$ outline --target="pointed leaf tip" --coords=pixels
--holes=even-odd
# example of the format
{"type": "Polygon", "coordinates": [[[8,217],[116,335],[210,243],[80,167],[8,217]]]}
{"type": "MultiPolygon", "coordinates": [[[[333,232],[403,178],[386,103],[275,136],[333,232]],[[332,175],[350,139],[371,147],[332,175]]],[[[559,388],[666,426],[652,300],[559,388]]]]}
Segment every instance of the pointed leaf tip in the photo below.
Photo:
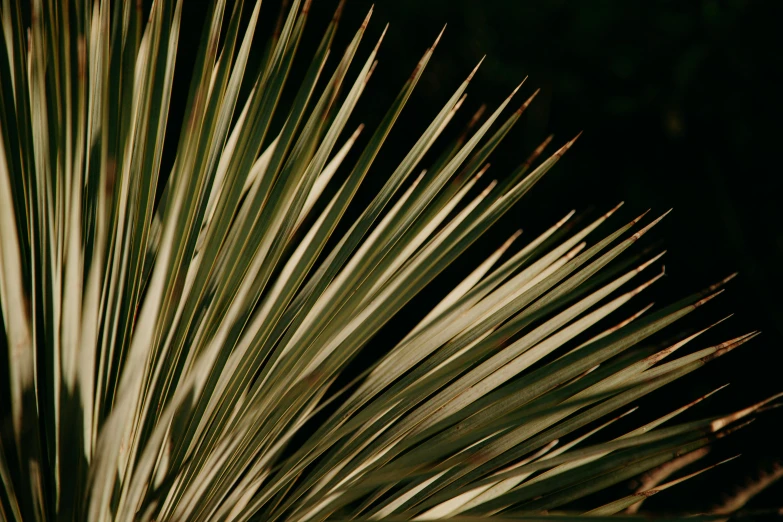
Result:
{"type": "Polygon", "coordinates": [[[465,81],[466,83],[471,81],[476,72],[483,62],[486,57],[486,55],[484,55],[480,60],[478,63],[471,72],[465,81]]]}
{"type": "MultiPolygon", "coordinates": [[[[540,88],[535,90],[533,94],[524,102],[516,112],[520,114],[531,104],[533,100],[540,92],[540,88]]],[[[544,146],[551,140],[552,135],[541,145],[544,146]]]]}
{"type": "Polygon", "coordinates": [[[491,165],[490,163],[486,163],[474,176],[474,181],[478,181],[489,168],[491,165]]]}
{"type": "Polygon", "coordinates": [[[526,76],[514,89],[510,95],[509,94],[508,99],[511,99],[518,91],[521,87],[526,81],[528,77],[526,76]]]}
{"type": "Polygon", "coordinates": [[[333,16],[333,22],[338,22],[340,19],[342,15],[346,0],[340,0],[333,16]]]}
{"type": "Polygon", "coordinates": [[[483,190],[480,196],[481,198],[486,197],[497,184],[497,180],[492,180],[488,186],[483,190]]]}
{"type": "Polygon", "coordinates": [[[697,308],[703,305],[714,298],[721,294],[726,290],[722,289],[721,289],[717,291],[700,300],[693,304],[694,308],[697,308]]]}
{"type": "Polygon", "coordinates": [[[651,209],[648,209],[632,221],[631,224],[634,225],[640,221],[649,213],[651,209]]]}
{"type": "Polygon", "coordinates": [[[522,229],[519,229],[513,233],[503,244],[501,248],[506,249],[522,234],[522,229]]]}
{"type": "Polygon", "coordinates": [[[569,150],[582,133],[582,131],[580,131],[574,138],[569,141],[558,150],[554,155],[560,157],[564,155],[567,150],[569,150]]]}
{"type": "Polygon", "coordinates": [[[707,362],[718,357],[722,356],[751,340],[760,334],[761,332],[757,330],[724,342],[716,346],[716,351],[700,359],[704,362],[707,362]]]}
{"type": "Polygon", "coordinates": [[[659,273],[635,289],[629,292],[629,296],[636,296],[663,277],[663,273],[659,273]]]}
{"type": "Polygon", "coordinates": [[[374,7],[374,3],[370,8],[370,9],[363,22],[360,28],[360,31],[364,31],[367,27],[369,23],[371,17],[373,13],[374,7]]]}
{"type": "Polygon", "coordinates": [[[444,33],[447,26],[447,24],[444,24],[443,28],[441,29],[430,49],[433,50],[435,49],[444,33]]]}
{"type": "Polygon", "coordinates": [[[666,249],[660,253],[646,262],[637,267],[636,270],[637,273],[640,272],[651,265],[657,261],[667,253],[666,249]]]}
{"type": "Polygon", "coordinates": [[[486,109],[486,104],[482,104],[476,111],[469,122],[467,128],[468,131],[473,128],[480,119],[486,109]]]}
{"type": "Polygon", "coordinates": [[[738,275],[738,272],[734,272],[734,273],[715,283],[709,286],[707,290],[709,292],[714,291],[720,288],[733,279],[738,275]]]}
{"type": "Polygon", "coordinates": [[[672,209],[670,209],[639,231],[634,234],[631,239],[634,241],[638,240],[642,236],[658,223],[671,212],[672,209]]]}
{"type": "MultiPolygon", "coordinates": [[[[615,213],[618,209],[624,205],[624,201],[621,201],[614,207],[604,214],[604,219],[608,218],[609,217],[615,213]]],[[[643,215],[636,219],[641,219],[641,217],[645,214],[641,214],[643,215]]]]}
{"type": "Polygon", "coordinates": [[[384,39],[389,27],[389,23],[387,23],[384,28],[373,51],[376,54],[381,44],[384,39]]]}

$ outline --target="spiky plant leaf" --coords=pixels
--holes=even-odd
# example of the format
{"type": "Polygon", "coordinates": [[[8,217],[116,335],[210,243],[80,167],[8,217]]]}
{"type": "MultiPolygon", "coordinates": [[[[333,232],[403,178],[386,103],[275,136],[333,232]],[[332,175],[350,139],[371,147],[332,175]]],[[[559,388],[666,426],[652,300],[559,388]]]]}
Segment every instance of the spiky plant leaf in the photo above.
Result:
{"type": "MultiPolygon", "coordinates": [[[[296,86],[289,77],[309,15],[309,1],[292,0],[265,49],[258,72],[248,68],[261,2],[209,3],[177,141],[166,140],[175,68],[184,1],[156,0],[146,22],[139,2],[31,2],[28,29],[17,2],[2,0],[0,56],[0,289],[9,380],[1,385],[9,419],[0,439],[0,513],[4,520],[185,521],[486,518],[573,519],[550,512],[572,508],[572,502],[723,438],[776,397],[726,416],[674,424],[668,422],[700,400],[693,401],[618,437],[597,440],[635,401],[755,337],[756,332],[661,362],[707,330],[657,346],[644,341],[717,296],[726,280],[657,311],[632,304],[663,273],[641,274],[663,255],[624,255],[662,216],[641,226],[644,216],[606,230],[615,208],[584,226],[570,225],[573,212],[540,234],[514,234],[471,271],[389,349],[377,350],[378,333],[541,179],[576,141],[576,137],[539,163],[550,136],[512,173],[487,182],[488,159],[536,95],[509,112],[519,85],[483,119],[483,105],[462,135],[447,144],[440,137],[464,102],[474,68],[441,107],[368,205],[354,218],[348,209],[431,58],[440,34],[418,63],[372,135],[348,126],[372,76],[382,38],[360,57],[370,13],[345,49],[332,49],[341,5],[296,86]],[[164,168],[164,148],[176,159],[164,168]]],[[[691,474],[594,508],[588,515],[612,515],[688,478],[691,474]]]]}

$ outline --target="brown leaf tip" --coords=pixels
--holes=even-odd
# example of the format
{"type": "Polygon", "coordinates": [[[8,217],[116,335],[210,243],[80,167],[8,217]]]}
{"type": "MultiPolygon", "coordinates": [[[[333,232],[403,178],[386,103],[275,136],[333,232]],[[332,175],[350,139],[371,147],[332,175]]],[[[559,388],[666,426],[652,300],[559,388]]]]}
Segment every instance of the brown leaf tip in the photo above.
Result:
{"type": "MultiPolygon", "coordinates": [[[[609,217],[615,213],[618,209],[624,205],[624,201],[621,201],[614,207],[604,214],[603,218],[605,219],[609,217]]],[[[636,219],[641,219],[641,218],[644,214],[638,218],[636,219]]]]}
{"type": "Polygon", "coordinates": [[[517,231],[504,242],[501,248],[506,249],[522,234],[522,229],[518,229],[517,231]]]}
{"type": "Polygon", "coordinates": [[[480,66],[483,62],[486,57],[486,55],[484,55],[480,60],[478,63],[471,72],[466,80],[466,82],[470,82],[480,66]]]}
{"type": "Polygon", "coordinates": [[[468,131],[474,127],[480,119],[487,108],[486,104],[482,104],[474,114],[469,122],[467,127],[468,131]]]}
{"type": "Polygon", "coordinates": [[[694,308],[698,308],[719,295],[725,291],[724,289],[721,289],[706,297],[696,302],[693,306],[694,308]]]}
{"type": "Polygon", "coordinates": [[[447,26],[447,24],[444,24],[444,25],[431,47],[431,51],[435,49],[444,33],[447,26]]]}
{"type": "Polygon", "coordinates": [[[632,236],[631,240],[634,241],[638,240],[640,238],[665,217],[670,213],[672,209],[670,209],[652,222],[636,233],[632,236]]]}
{"type": "Polygon", "coordinates": [[[539,94],[540,90],[540,88],[535,90],[533,94],[524,102],[516,112],[518,113],[516,114],[521,114],[532,102],[535,97],[539,94]]]}
{"type": "Polygon", "coordinates": [[[497,180],[492,180],[488,186],[483,190],[480,196],[481,198],[485,197],[494,189],[497,184],[497,180]]]}
{"type": "Polygon", "coordinates": [[[518,91],[521,87],[526,81],[528,77],[526,76],[514,89],[510,95],[509,94],[508,99],[511,99],[518,91]]]}
{"type": "Polygon", "coordinates": [[[377,52],[386,34],[389,27],[389,24],[387,23],[384,28],[380,37],[373,51],[375,53],[377,52]]]}
{"type": "Polygon", "coordinates": [[[731,274],[725,278],[709,286],[707,290],[709,292],[713,291],[723,286],[734,278],[738,275],[738,272],[733,272],[735,273],[731,274]]]}
{"type": "Polygon", "coordinates": [[[364,31],[367,27],[368,25],[374,9],[374,4],[373,4],[370,9],[363,22],[360,28],[360,31],[364,31]]]}
{"type": "Polygon", "coordinates": [[[337,23],[340,19],[342,15],[344,9],[345,3],[346,0],[340,0],[333,16],[333,21],[337,23]]]}
{"type": "Polygon", "coordinates": [[[580,131],[575,137],[564,145],[556,152],[555,151],[555,156],[562,157],[562,155],[566,153],[565,152],[571,148],[571,147],[581,135],[583,131],[580,131]]]}
{"type": "Polygon", "coordinates": [[[483,174],[488,170],[491,165],[490,163],[486,163],[477,173],[474,178],[476,180],[480,179],[483,174]]]}
{"type": "Polygon", "coordinates": [[[533,161],[540,156],[546,147],[550,144],[554,137],[554,135],[550,134],[533,152],[526,162],[527,165],[531,165],[533,161]]]}
{"type": "Polygon", "coordinates": [[[637,273],[638,273],[645,269],[657,261],[667,253],[666,249],[660,253],[649,260],[645,262],[635,269],[637,273]]]}

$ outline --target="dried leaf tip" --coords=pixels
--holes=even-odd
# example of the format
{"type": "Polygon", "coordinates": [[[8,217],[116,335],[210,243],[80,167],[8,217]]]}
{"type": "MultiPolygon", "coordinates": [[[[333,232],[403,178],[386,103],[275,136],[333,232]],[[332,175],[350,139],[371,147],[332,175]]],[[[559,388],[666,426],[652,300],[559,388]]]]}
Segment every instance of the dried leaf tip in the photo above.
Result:
{"type": "Polygon", "coordinates": [[[696,333],[695,335],[699,335],[711,329],[725,321],[730,318],[735,314],[732,313],[713,323],[696,333]]]}
{"type": "Polygon", "coordinates": [[[430,51],[434,51],[444,33],[447,26],[447,24],[444,24],[443,28],[441,29],[430,49],[430,51]]]}
{"type": "Polygon", "coordinates": [[[339,21],[342,15],[346,0],[340,0],[333,16],[333,22],[336,22],[335,23],[339,21]]]}
{"type": "Polygon", "coordinates": [[[309,12],[311,6],[312,0],[305,0],[305,3],[303,4],[302,13],[300,14],[304,15],[307,15],[309,12]]]}
{"type": "Polygon", "coordinates": [[[490,193],[492,189],[494,189],[497,184],[497,180],[492,180],[492,182],[484,189],[480,195],[481,198],[485,197],[490,193]]]}
{"type": "Polygon", "coordinates": [[[716,346],[714,352],[701,358],[704,363],[723,355],[733,350],[757,336],[761,332],[757,331],[752,332],[724,342],[716,346]]]}
{"type": "Polygon", "coordinates": [[[387,23],[384,28],[373,51],[373,53],[377,53],[378,50],[386,34],[389,27],[389,24],[387,23]]]}
{"type": "Polygon", "coordinates": [[[632,408],[616,417],[614,420],[618,420],[637,411],[640,407],[636,406],[632,408]]]}
{"type": "Polygon", "coordinates": [[[738,276],[738,272],[734,272],[722,280],[717,284],[722,285],[727,283],[733,279],[738,276]]]}
{"type": "Polygon", "coordinates": [[[729,458],[728,458],[713,465],[706,469],[710,469],[726,463],[738,458],[739,458],[743,455],[741,453],[729,458]]]}
{"type": "Polygon", "coordinates": [[[663,277],[663,273],[659,273],[635,289],[628,292],[628,295],[632,297],[639,294],[653,284],[663,277]]]}
{"type": "Polygon", "coordinates": [[[569,149],[571,148],[571,147],[581,135],[583,131],[580,131],[574,138],[569,141],[558,150],[554,155],[560,157],[569,149]]]}
{"type": "Polygon", "coordinates": [[[636,241],[658,223],[666,216],[670,213],[672,209],[670,209],[652,222],[636,233],[632,236],[631,240],[636,241]]]}
{"type": "Polygon", "coordinates": [[[522,233],[522,229],[519,229],[513,233],[503,244],[500,248],[504,250],[507,249],[522,233]]]}
{"type": "MultiPolygon", "coordinates": [[[[540,88],[535,90],[533,94],[524,102],[516,112],[518,113],[516,114],[521,114],[532,102],[535,97],[539,94],[540,90],[540,88]]],[[[551,134],[550,136],[549,140],[550,138],[551,140],[551,134]]],[[[548,140],[547,142],[544,143],[548,143],[548,140]]]]}
{"type": "Polygon", "coordinates": [[[479,121],[486,109],[486,104],[482,104],[476,111],[469,122],[467,126],[466,133],[470,131],[477,123],[479,121]]]}
{"type": "Polygon", "coordinates": [[[475,175],[473,180],[478,181],[482,176],[489,168],[492,165],[489,163],[486,163],[475,175]]]}
{"type": "Polygon", "coordinates": [[[465,81],[465,83],[466,83],[470,82],[480,66],[483,62],[486,57],[486,55],[484,55],[480,60],[478,63],[471,72],[465,81]]]}
{"type": "Polygon", "coordinates": [[[559,220],[555,225],[555,227],[560,227],[572,217],[575,215],[575,210],[571,210],[568,214],[559,220]]]}
{"type": "Polygon", "coordinates": [[[715,283],[709,286],[706,291],[710,292],[714,291],[723,286],[737,276],[739,272],[734,272],[734,273],[715,283]]]}
{"type": "Polygon", "coordinates": [[[640,221],[649,213],[651,209],[648,209],[640,215],[634,219],[632,220],[630,224],[633,225],[637,224],[640,221]]]}
{"type": "Polygon", "coordinates": [[[695,309],[703,305],[714,298],[721,294],[726,290],[722,289],[721,289],[701,299],[692,305],[695,309]]]}
{"type": "Polygon", "coordinates": [[[572,259],[581,251],[585,248],[587,243],[585,242],[581,242],[568,252],[566,254],[564,257],[565,259],[570,261],[572,259]]]}
{"type": "Polygon", "coordinates": [[[662,257],[668,252],[664,250],[659,254],[636,268],[636,273],[640,272],[649,266],[654,263],[662,257]]]}
{"type": "MultiPolygon", "coordinates": [[[[618,209],[624,205],[624,201],[621,201],[614,207],[604,214],[603,219],[605,219],[609,217],[615,213],[618,209]]],[[[644,215],[643,213],[642,215],[636,219],[641,219],[644,215]]]]}
{"type": "Polygon", "coordinates": [[[533,152],[528,158],[525,162],[524,167],[527,168],[539,157],[552,140],[554,136],[553,134],[550,134],[533,152]]]}
{"type": "MultiPolygon", "coordinates": [[[[661,358],[668,355],[677,350],[692,340],[698,337],[706,332],[727,318],[725,318],[718,321],[700,330],[680,341],[670,347],[663,350],[656,355],[664,354],[661,358]]],[[[698,401],[702,400],[703,397],[697,400],[698,401]]]]}
{"type": "Polygon", "coordinates": [[[702,400],[707,398],[716,393],[724,389],[730,385],[730,383],[727,383],[723,385],[708,393],[704,395],[699,399],[697,400],[702,400]]]}
{"type": "Polygon", "coordinates": [[[526,81],[528,77],[526,76],[514,89],[508,97],[507,99],[510,100],[518,91],[521,87],[526,81]]]}
{"type": "Polygon", "coordinates": [[[369,23],[369,21],[373,13],[374,9],[374,4],[373,4],[370,9],[363,22],[360,28],[360,31],[364,31],[367,27],[369,23]]]}
{"type": "Polygon", "coordinates": [[[783,393],[778,393],[759,402],[713,421],[710,427],[714,432],[744,417],[757,411],[764,406],[777,399],[783,396],[783,393]]]}
{"type": "MultiPolygon", "coordinates": [[[[732,434],[736,432],[741,429],[745,428],[756,420],[755,418],[751,418],[746,421],[735,426],[728,427],[728,428],[713,435],[714,439],[720,439],[732,434]]],[[[717,431],[722,428],[718,428],[713,431],[717,431]]],[[[718,422],[717,420],[713,425],[718,422]]]]}

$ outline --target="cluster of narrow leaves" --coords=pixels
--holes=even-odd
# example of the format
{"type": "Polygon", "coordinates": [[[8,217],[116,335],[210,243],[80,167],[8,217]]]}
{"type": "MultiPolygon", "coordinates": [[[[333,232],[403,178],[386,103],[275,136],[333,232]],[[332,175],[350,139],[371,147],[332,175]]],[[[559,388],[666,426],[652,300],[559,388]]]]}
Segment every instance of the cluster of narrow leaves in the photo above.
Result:
{"type": "MultiPolygon", "coordinates": [[[[264,50],[251,47],[261,2],[249,4],[250,22],[240,23],[244,3],[210,2],[177,143],[165,143],[183,0],[156,0],[145,24],[138,2],[31,0],[29,30],[15,0],[2,0],[0,50],[0,290],[8,366],[1,397],[9,412],[0,441],[0,514],[5,521],[205,521],[365,519],[428,519],[550,512],[707,445],[742,425],[763,403],[722,417],[676,424],[671,419],[700,401],[672,405],[672,412],[613,439],[599,435],[638,399],[747,341],[754,333],[674,358],[673,353],[702,332],[661,345],[642,342],[713,298],[725,281],[664,308],[634,313],[618,324],[613,314],[662,275],[646,275],[660,256],[615,260],[655,224],[639,218],[596,235],[613,210],[588,224],[572,225],[571,213],[535,238],[515,235],[488,257],[392,348],[371,358],[359,375],[343,375],[360,352],[371,350],[376,333],[525,194],[565,154],[573,139],[544,161],[537,160],[548,141],[501,181],[485,183],[486,160],[531,102],[504,116],[514,93],[452,143],[437,139],[463,102],[471,74],[452,94],[358,218],[334,232],[435,50],[428,48],[352,166],[344,161],[362,131],[345,127],[375,68],[378,44],[350,72],[367,20],[341,55],[330,52],[338,17],[331,20],[300,84],[286,84],[308,14],[308,4],[294,0],[264,50]],[[161,172],[163,146],[176,151],[171,171],[161,172]],[[442,151],[426,166],[420,162],[436,142],[442,151]],[[257,72],[247,70],[250,52],[262,55],[257,72]],[[279,104],[284,89],[294,93],[289,106],[279,104]],[[576,344],[595,324],[601,333],[576,344]]],[[[617,513],[691,475],[635,493],[589,511],[594,516],[617,513]]]]}

